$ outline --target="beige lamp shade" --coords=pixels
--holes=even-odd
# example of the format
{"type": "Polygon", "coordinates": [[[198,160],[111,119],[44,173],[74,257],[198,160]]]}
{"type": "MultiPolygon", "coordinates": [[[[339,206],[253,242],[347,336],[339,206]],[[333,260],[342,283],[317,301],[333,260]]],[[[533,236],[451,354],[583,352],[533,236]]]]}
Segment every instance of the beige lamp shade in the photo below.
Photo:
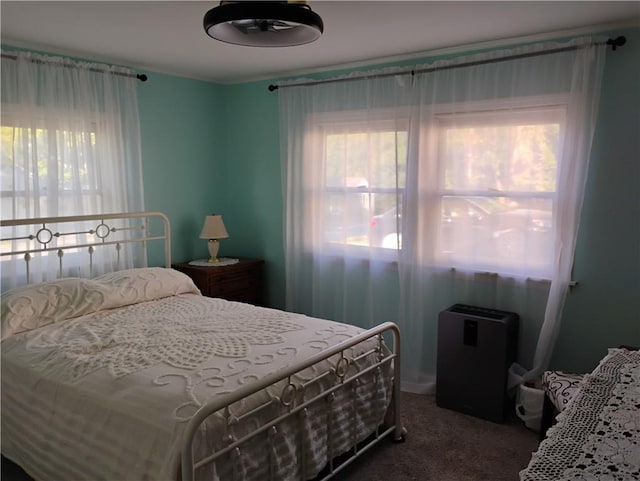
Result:
{"type": "Polygon", "coordinates": [[[209,263],[217,263],[218,259],[217,257],[219,249],[219,244],[218,239],[227,238],[229,237],[228,233],[224,225],[221,215],[217,214],[206,216],[203,228],[199,237],[203,239],[208,239],[208,248],[210,257],[208,260],[209,263]]]}
{"type": "Polygon", "coordinates": [[[205,220],[200,236],[201,239],[217,239],[228,238],[229,236],[223,222],[222,215],[217,214],[205,216],[205,220]]]}

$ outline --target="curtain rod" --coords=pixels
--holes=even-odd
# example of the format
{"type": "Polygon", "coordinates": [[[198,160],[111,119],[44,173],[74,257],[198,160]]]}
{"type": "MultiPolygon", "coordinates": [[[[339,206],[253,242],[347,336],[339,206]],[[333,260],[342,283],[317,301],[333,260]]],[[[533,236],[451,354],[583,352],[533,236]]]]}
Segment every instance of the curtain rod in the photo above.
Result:
{"type": "MultiPolygon", "coordinates": [[[[501,62],[501,61],[519,59],[562,52],[576,50],[586,46],[568,46],[543,51],[520,54],[496,58],[474,61],[458,64],[439,67],[434,67],[416,70],[401,72],[385,73],[373,75],[362,75],[358,76],[328,79],[279,85],[277,84],[272,84],[268,86],[268,90],[272,92],[280,88],[294,87],[299,86],[311,86],[329,83],[352,81],[368,78],[381,78],[398,75],[412,75],[452,69],[501,62]]],[[[605,42],[592,43],[588,46],[607,44],[605,45],[611,45],[613,51],[626,43],[626,37],[620,36],[614,39],[609,39],[605,42]]]]}
{"type": "MultiPolygon", "coordinates": [[[[103,69],[92,67],[86,67],[78,65],[66,63],[61,63],[60,65],[66,68],[74,68],[87,70],[92,72],[103,73],[107,73],[119,76],[135,78],[143,82],[147,81],[148,77],[144,74],[130,74],[128,73],[111,71],[107,69],[103,69]]],[[[29,59],[30,62],[38,64],[56,64],[59,62],[50,61],[39,59],[35,59],[31,58],[33,59],[29,59]]],[[[17,60],[18,56],[5,53],[1,53],[1,57],[13,60],[17,60]]]]}

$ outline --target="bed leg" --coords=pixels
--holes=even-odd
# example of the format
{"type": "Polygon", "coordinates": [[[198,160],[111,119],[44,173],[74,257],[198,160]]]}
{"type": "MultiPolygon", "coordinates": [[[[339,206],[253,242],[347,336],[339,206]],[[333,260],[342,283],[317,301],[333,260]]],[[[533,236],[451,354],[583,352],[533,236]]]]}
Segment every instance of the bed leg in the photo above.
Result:
{"type": "Polygon", "coordinates": [[[395,428],[393,436],[393,443],[403,443],[406,439],[406,430],[402,425],[400,405],[401,394],[400,377],[401,370],[400,361],[400,334],[397,327],[392,330],[393,334],[394,349],[395,353],[394,366],[395,374],[394,378],[393,395],[394,419],[394,424],[395,428]]]}
{"type": "Polygon", "coordinates": [[[396,427],[392,441],[394,443],[403,443],[406,441],[406,437],[407,431],[404,427],[396,427]]]}

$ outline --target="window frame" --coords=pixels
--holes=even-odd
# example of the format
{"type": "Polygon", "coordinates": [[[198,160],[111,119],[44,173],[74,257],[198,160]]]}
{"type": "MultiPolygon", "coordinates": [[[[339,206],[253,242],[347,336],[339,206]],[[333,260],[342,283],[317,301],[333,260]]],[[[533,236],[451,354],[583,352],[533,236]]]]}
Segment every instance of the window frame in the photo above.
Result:
{"type": "MultiPolygon", "coordinates": [[[[90,122],[91,130],[72,130],[60,125],[59,119],[72,119],[62,123],[73,123],[75,117],[72,112],[64,111],[57,113],[47,109],[36,108],[25,109],[15,104],[3,104],[3,112],[0,126],[14,129],[18,128],[30,130],[39,130],[46,131],[48,148],[53,144],[55,153],[59,152],[59,146],[58,137],[61,132],[67,135],[90,135],[94,151],[94,155],[98,155],[95,147],[106,134],[103,121],[95,116],[90,122]]],[[[59,195],[51,197],[48,193],[49,189],[47,185],[40,185],[37,195],[42,203],[44,197],[49,205],[53,204],[53,208],[49,207],[49,211],[57,212],[59,208],[58,198],[62,196],[71,195],[73,190],[64,188],[64,181],[61,189],[57,190],[59,195]]],[[[4,190],[0,185],[0,199],[28,199],[30,188],[17,189],[14,184],[14,190],[4,190]]],[[[104,188],[98,181],[90,183],[95,187],[81,187],[82,195],[90,195],[103,200],[98,203],[102,204],[105,193],[104,188]]],[[[60,186],[60,174],[64,174],[64,170],[60,170],[59,159],[56,159],[56,168],[54,173],[47,171],[48,185],[60,186]]],[[[95,172],[87,174],[91,180],[100,177],[99,168],[95,172]]],[[[98,214],[101,212],[86,212],[86,214],[98,214]]],[[[29,178],[33,177],[33,172],[28,172],[29,178]]],[[[47,160],[47,169],[52,162],[47,160]]],[[[62,215],[60,212],[53,216],[62,215]]],[[[80,181],[81,185],[85,182],[80,181]]]]}
{"type": "MultiPolygon", "coordinates": [[[[101,138],[106,135],[105,125],[97,115],[88,123],[92,130],[72,130],[60,125],[59,119],[66,119],[61,123],[72,123],[76,120],[73,112],[63,111],[54,111],[42,108],[32,108],[26,109],[14,104],[3,104],[3,112],[0,121],[0,128],[19,129],[34,131],[40,130],[45,131],[47,136],[46,142],[48,150],[53,145],[56,156],[55,161],[56,165],[53,174],[49,168],[53,162],[50,155],[47,151],[47,181],[39,185],[37,194],[38,202],[41,208],[43,202],[47,204],[47,215],[35,214],[44,217],[57,217],[69,214],[60,212],[60,198],[73,195],[73,189],[65,189],[63,180],[61,189],[57,189],[60,184],[60,174],[64,174],[64,168],[60,170],[59,147],[59,136],[61,132],[66,136],[71,135],[90,135],[93,154],[97,156],[96,147],[101,138]],[[56,186],[57,196],[50,196],[48,192],[51,185],[56,186]]],[[[37,172],[30,171],[25,174],[29,179],[30,184],[17,189],[15,184],[12,190],[3,189],[0,184],[0,201],[5,202],[7,198],[17,201],[22,198],[27,202],[31,202],[35,191],[32,187],[34,175],[40,176],[37,172]]],[[[68,272],[83,266],[86,262],[86,254],[78,249],[65,249],[65,267],[68,272]]],[[[80,180],[82,194],[99,198],[99,206],[104,203],[104,188],[98,181],[92,182],[96,187],[84,187],[85,182],[80,180]]],[[[56,252],[43,252],[38,255],[44,260],[51,259],[55,261],[58,256],[56,252]]],[[[95,233],[85,232],[88,242],[95,242],[95,233]]],[[[100,177],[99,168],[97,172],[89,173],[89,178],[96,179],[100,177]]],[[[65,239],[61,237],[54,241],[59,245],[65,245],[65,239]]],[[[99,214],[105,211],[100,208],[98,212],[88,212],[80,214],[99,214]]],[[[0,262],[5,263],[11,262],[11,258],[3,257],[0,262]]],[[[28,242],[34,241],[18,241],[14,240],[13,243],[28,242]]],[[[17,168],[13,162],[13,169],[17,168]]]]}
{"type": "MultiPolygon", "coordinates": [[[[437,191],[434,195],[439,196],[441,206],[443,197],[472,197],[551,200],[551,238],[555,239],[558,192],[561,164],[561,156],[567,125],[569,97],[565,94],[535,96],[513,99],[498,99],[450,104],[442,104],[424,109],[423,118],[428,119],[425,125],[429,129],[430,141],[427,147],[428,155],[437,160],[437,191]],[[441,132],[445,130],[443,124],[451,125],[457,123],[459,127],[485,125],[523,125],[523,121],[517,119],[545,121],[556,121],[560,127],[558,137],[555,188],[551,191],[531,191],[464,189],[446,188],[445,183],[446,162],[439,153],[442,146],[441,132]],[[500,121],[505,118],[508,122],[500,121]]],[[[508,275],[518,271],[516,262],[485,262],[452,260],[452,256],[442,255],[439,251],[439,246],[437,242],[432,253],[431,262],[440,268],[465,270],[479,272],[489,272],[508,275]]],[[[550,252],[545,268],[536,268],[529,266],[531,277],[542,278],[550,278],[554,254],[550,252]]]]}
{"type": "MultiPolygon", "coordinates": [[[[401,119],[406,122],[407,142],[407,152],[418,149],[420,162],[436,160],[437,183],[436,190],[428,195],[442,199],[447,196],[470,196],[539,199],[550,200],[552,204],[552,238],[556,236],[555,227],[557,212],[557,199],[564,137],[567,127],[569,97],[565,94],[526,97],[515,99],[499,99],[443,104],[422,108],[414,107],[379,109],[374,112],[353,111],[349,112],[326,112],[308,117],[308,128],[324,139],[327,134],[326,127],[335,128],[336,123],[346,129],[352,125],[364,124],[372,120],[393,125],[401,119]],[[439,153],[441,148],[441,132],[445,130],[443,126],[452,124],[473,126],[486,125],[489,118],[492,125],[523,125],[523,119],[529,121],[536,118],[544,121],[555,120],[560,126],[558,137],[555,185],[553,191],[517,191],[511,190],[493,191],[480,189],[472,190],[445,188],[445,161],[439,153]],[[426,144],[420,145],[421,138],[428,138],[426,144]]],[[[357,258],[368,258],[373,254],[382,260],[397,260],[404,247],[390,248],[326,242],[308,238],[304,245],[312,252],[357,258]]],[[[435,245],[429,259],[418,259],[442,268],[459,268],[474,271],[488,271],[508,274],[511,269],[502,265],[471,263],[467,265],[457,262],[453,266],[448,257],[440,255],[435,245]]],[[[370,196],[377,193],[394,194],[404,202],[409,185],[400,188],[378,188],[370,186],[366,189],[352,187],[346,191],[356,193],[365,193],[370,196]]],[[[319,184],[312,191],[314,195],[323,195],[333,190],[319,184]]],[[[315,148],[322,147],[322,156],[314,155],[327,165],[325,145],[316,141],[315,148]]],[[[316,225],[307,231],[322,234],[322,228],[316,225]]],[[[533,269],[532,276],[549,277],[546,272],[537,272],[533,269]]],[[[306,216],[307,222],[313,224],[313,216],[306,216]]],[[[337,192],[344,192],[346,188],[332,189],[337,192]]],[[[402,227],[401,237],[406,233],[406,227],[402,227]]],[[[406,176],[410,169],[407,157],[406,176]]],[[[549,259],[550,264],[554,256],[550,254],[549,259]]],[[[405,209],[399,202],[397,207],[405,209]]],[[[439,230],[439,223],[434,226],[439,230]]],[[[417,186],[419,192],[423,187],[417,186]]]]}
{"type": "MultiPolygon", "coordinates": [[[[308,116],[307,121],[307,139],[313,138],[314,148],[305,147],[305,159],[321,159],[323,182],[305,186],[307,194],[315,197],[330,194],[364,194],[370,198],[376,194],[395,195],[396,199],[403,198],[406,187],[399,187],[399,181],[396,175],[396,187],[372,186],[368,181],[366,186],[329,186],[326,182],[327,153],[326,142],[328,136],[342,133],[347,134],[362,132],[376,132],[381,133],[386,131],[405,132],[407,137],[407,151],[409,146],[410,108],[381,108],[374,112],[362,110],[318,113],[308,116]],[[370,128],[380,123],[379,130],[370,128]]],[[[357,258],[368,257],[370,252],[376,252],[378,257],[390,260],[397,259],[397,250],[374,246],[325,241],[324,236],[324,218],[318,210],[308,211],[306,216],[305,241],[306,250],[316,253],[357,258]],[[322,226],[315,224],[317,218],[321,218],[322,226]]]]}

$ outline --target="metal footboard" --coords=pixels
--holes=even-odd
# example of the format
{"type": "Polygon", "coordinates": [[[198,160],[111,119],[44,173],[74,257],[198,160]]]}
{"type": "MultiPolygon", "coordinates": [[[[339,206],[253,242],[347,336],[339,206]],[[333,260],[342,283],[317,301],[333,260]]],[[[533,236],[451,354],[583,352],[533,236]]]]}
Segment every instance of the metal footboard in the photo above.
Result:
{"type": "MultiPolygon", "coordinates": [[[[356,389],[363,376],[370,375],[384,367],[388,367],[392,374],[391,403],[387,411],[391,416],[384,425],[378,425],[366,440],[358,442],[355,424],[355,400],[350,423],[352,436],[351,449],[347,454],[334,452],[331,424],[334,420],[332,410],[328,408],[327,447],[327,465],[316,480],[325,480],[332,477],[381,440],[390,436],[396,441],[403,441],[405,432],[400,417],[400,383],[397,375],[400,371],[400,338],[398,326],[391,322],[386,322],[319,353],[302,362],[271,374],[209,403],[198,410],[188,423],[184,433],[181,463],[182,481],[194,481],[198,471],[214,464],[224,456],[234,456],[239,457],[244,445],[258,436],[264,436],[269,444],[277,434],[279,425],[287,420],[298,424],[300,430],[304,428],[304,420],[312,403],[326,402],[330,407],[338,389],[356,389]],[[195,459],[194,441],[198,432],[204,429],[207,418],[219,412],[225,420],[225,432],[215,434],[225,437],[226,446],[199,459],[195,459]],[[228,428],[259,411],[268,409],[276,403],[284,412],[251,432],[237,439],[230,436],[228,428]],[[284,383],[281,393],[240,416],[231,415],[230,408],[233,404],[268,388],[278,383],[284,383]],[[299,396],[312,384],[331,376],[336,382],[318,394],[308,399],[299,396]],[[297,383],[293,376],[328,359],[330,367],[318,373],[311,379],[297,383]],[[372,339],[377,338],[374,348],[350,358],[351,348],[372,339]],[[355,365],[362,357],[374,355],[374,362],[355,373],[349,373],[350,367],[355,365]],[[387,348],[383,336],[389,332],[392,336],[392,350],[387,348]],[[333,458],[340,454],[340,462],[333,458]]],[[[307,480],[305,465],[305,448],[298,446],[301,480],[307,480]]],[[[277,481],[273,466],[277,460],[272,453],[269,457],[269,481],[277,481]]],[[[234,481],[242,479],[234,473],[232,477],[234,481]]]]}

